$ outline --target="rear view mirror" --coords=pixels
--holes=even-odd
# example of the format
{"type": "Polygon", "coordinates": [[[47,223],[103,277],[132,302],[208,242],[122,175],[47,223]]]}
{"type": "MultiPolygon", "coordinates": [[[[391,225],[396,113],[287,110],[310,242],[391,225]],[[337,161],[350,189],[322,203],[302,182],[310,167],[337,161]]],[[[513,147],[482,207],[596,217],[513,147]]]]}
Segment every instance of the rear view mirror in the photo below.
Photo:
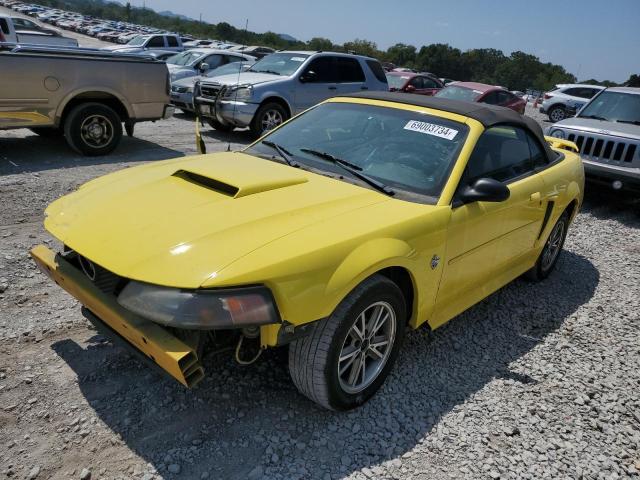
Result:
{"type": "Polygon", "coordinates": [[[404,90],[408,93],[412,93],[415,92],[416,89],[415,86],[411,85],[407,85],[404,90]]]}
{"type": "Polygon", "coordinates": [[[202,73],[207,72],[210,68],[209,64],[207,63],[201,63],[200,66],[200,70],[202,73]]]}
{"type": "Polygon", "coordinates": [[[313,71],[305,71],[299,78],[300,82],[302,83],[306,83],[315,81],[317,77],[317,74],[313,71]]]}
{"type": "Polygon", "coordinates": [[[510,195],[510,189],[503,183],[491,178],[480,178],[471,185],[465,187],[459,197],[462,203],[470,203],[478,201],[493,202],[501,202],[507,200],[510,195]]]}

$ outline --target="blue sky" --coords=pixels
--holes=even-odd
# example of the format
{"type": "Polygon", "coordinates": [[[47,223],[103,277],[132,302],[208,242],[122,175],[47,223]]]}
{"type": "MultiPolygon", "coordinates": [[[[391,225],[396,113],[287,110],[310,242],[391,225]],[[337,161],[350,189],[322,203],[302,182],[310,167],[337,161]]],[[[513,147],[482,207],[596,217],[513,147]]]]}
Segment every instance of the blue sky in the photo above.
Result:
{"type": "MultiPolygon", "coordinates": [[[[307,40],[315,36],[326,37],[339,44],[359,37],[373,41],[382,49],[399,42],[420,46],[432,43],[447,43],[462,50],[473,48],[498,48],[508,54],[517,49],[536,55],[543,61],[561,64],[581,80],[591,78],[624,81],[633,73],[640,74],[640,0],[536,0],[532,2],[520,0],[261,0],[223,1],[219,0],[145,0],[146,5],[157,10],[169,10],[196,18],[202,13],[203,20],[215,23],[225,21],[242,29],[249,19],[249,30],[260,32],[269,30],[289,34],[301,40],[307,40]]],[[[133,6],[142,6],[143,0],[132,0],[133,6]]]]}

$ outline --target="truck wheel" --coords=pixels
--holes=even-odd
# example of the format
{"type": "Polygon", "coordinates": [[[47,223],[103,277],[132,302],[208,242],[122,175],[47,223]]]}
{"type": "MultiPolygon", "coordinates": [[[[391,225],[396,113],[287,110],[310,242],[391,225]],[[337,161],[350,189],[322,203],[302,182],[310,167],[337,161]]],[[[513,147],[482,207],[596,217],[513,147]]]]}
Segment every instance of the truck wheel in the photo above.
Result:
{"type": "Polygon", "coordinates": [[[549,110],[548,115],[549,119],[553,122],[558,122],[564,120],[566,117],[566,111],[564,107],[560,106],[554,106],[549,110]]]}
{"type": "Polygon", "coordinates": [[[216,120],[211,119],[207,119],[208,124],[213,128],[218,131],[223,132],[231,132],[234,128],[235,127],[231,125],[227,125],[223,124],[216,120]]]}
{"type": "Polygon", "coordinates": [[[106,105],[98,103],[86,103],[74,107],[65,120],[64,131],[69,146],[81,154],[88,156],[94,156],[105,155],[113,151],[118,144],[122,136],[122,128],[121,119],[115,111],[106,105]]]}
{"type": "Polygon", "coordinates": [[[32,132],[40,136],[48,138],[53,137],[60,137],[64,135],[64,132],[62,128],[52,127],[33,127],[28,129],[32,131],[32,132]]]}
{"type": "Polygon", "coordinates": [[[406,304],[402,293],[396,284],[382,275],[374,275],[362,283],[351,292],[328,318],[320,321],[312,333],[291,343],[289,351],[289,369],[293,381],[300,392],[322,407],[333,410],[348,410],[363,404],[382,386],[397,356],[403,339],[406,326],[406,304]]]}
{"type": "Polygon", "coordinates": [[[275,128],[287,120],[289,116],[286,110],[279,103],[271,102],[261,106],[255,114],[250,126],[251,133],[256,137],[260,137],[269,131],[275,128]]]}

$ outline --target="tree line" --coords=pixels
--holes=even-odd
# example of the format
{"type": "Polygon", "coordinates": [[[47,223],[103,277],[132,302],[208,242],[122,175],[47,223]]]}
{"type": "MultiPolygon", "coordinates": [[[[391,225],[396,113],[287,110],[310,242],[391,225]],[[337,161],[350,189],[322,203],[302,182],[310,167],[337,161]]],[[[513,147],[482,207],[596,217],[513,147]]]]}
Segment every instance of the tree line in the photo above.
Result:
{"type": "MultiPolygon", "coordinates": [[[[161,15],[151,9],[98,0],[39,0],[40,4],[80,13],[98,18],[130,22],[205,39],[209,38],[249,45],[260,45],[280,49],[300,49],[353,52],[370,56],[395,65],[433,73],[440,77],[500,85],[512,90],[547,90],[559,83],[575,83],[577,78],[560,65],[542,62],[537,56],[520,51],[505,55],[501,50],[490,48],[481,48],[462,51],[447,44],[439,43],[418,47],[401,43],[396,44],[385,50],[380,50],[374,42],[358,39],[338,45],[326,38],[316,37],[306,42],[288,40],[273,32],[257,33],[236,28],[225,21],[215,24],[161,15]]],[[[632,86],[640,86],[640,78],[633,74],[625,84],[632,86]]],[[[591,80],[581,82],[614,86],[616,82],[591,80]]]]}

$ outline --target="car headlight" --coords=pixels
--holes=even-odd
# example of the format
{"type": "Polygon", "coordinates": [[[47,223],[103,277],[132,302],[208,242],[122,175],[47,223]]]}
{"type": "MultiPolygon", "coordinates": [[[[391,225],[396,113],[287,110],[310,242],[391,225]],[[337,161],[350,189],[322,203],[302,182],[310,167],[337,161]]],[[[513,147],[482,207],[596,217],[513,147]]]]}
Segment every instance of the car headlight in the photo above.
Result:
{"type": "Polygon", "coordinates": [[[550,133],[550,136],[561,139],[565,139],[565,132],[559,129],[552,129],[550,133]]]}
{"type": "Polygon", "coordinates": [[[119,294],[117,302],[125,308],[145,318],[167,326],[188,329],[218,329],[256,326],[268,324],[279,323],[280,319],[270,290],[262,286],[209,290],[185,290],[148,284],[131,280],[119,294]]]}
{"type": "Polygon", "coordinates": [[[246,101],[252,98],[253,92],[253,87],[250,85],[241,85],[239,86],[232,86],[226,87],[223,93],[223,99],[228,100],[246,101]]]}

